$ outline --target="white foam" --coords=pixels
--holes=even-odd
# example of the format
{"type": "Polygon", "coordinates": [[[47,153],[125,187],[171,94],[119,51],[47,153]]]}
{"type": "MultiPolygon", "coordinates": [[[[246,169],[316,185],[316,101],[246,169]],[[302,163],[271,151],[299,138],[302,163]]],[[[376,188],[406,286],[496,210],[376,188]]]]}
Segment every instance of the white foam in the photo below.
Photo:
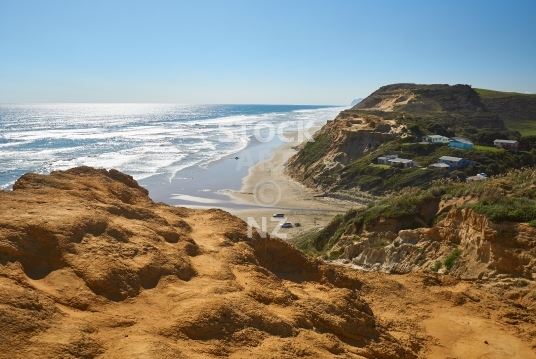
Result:
{"type": "Polygon", "coordinates": [[[188,195],[182,194],[172,194],[170,198],[175,199],[186,201],[207,204],[219,203],[219,201],[218,200],[202,197],[188,195]]]}
{"type": "MultiPolygon", "coordinates": [[[[27,171],[45,172],[83,165],[105,168],[116,168],[132,175],[138,180],[158,174],[166,174],[170,181],[178,176],[179,171],[194,165],[206,166],[212,162],[234,154],[246,148],[250,142],[254,126],[288,124],[289,131],[297,121],[310,120],[320,124],[334,117],[340,109],[330,108],[244,115],[224,116],[197,120],[201,111],[218,112],[218,106],[200,106],[136,104],[62,104],[58,105],[0,106],[1,115],[2,140],[7,142],[0,143],[0,165],[4,173],[27,171]],[[225,133],[232,134],[231,141],[224,141],[225,133]]],[[[6,179],[0,186],[5,187],[13,181],[6,179]]]]}

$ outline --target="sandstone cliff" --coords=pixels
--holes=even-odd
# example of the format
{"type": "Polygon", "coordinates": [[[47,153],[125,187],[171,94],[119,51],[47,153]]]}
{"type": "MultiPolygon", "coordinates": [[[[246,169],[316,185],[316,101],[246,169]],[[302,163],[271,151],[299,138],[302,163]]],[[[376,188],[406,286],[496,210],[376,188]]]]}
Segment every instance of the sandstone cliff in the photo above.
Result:
{"type": "Polygon", "coordinates": [[[400,230],[396,232],[383,232],[363,233],[355,237],[347,236],[339,241],[338,246],[343,248],[343,256],[359,266],[395,273],[406,273],[418,270],[448,272],[452,275],[465,279],[474,279],[519,278],[531,281],[536,279],[536,229],[524,223],[494,223],[484,216],[469,209],[456,208],[449,211],[445,218],[432,227],[400,230]]]}
{"type": "Polygon", "coordinates": [[[285,243],[275,239],[248,238],[246,224],[228,213],[218,210],[194,210],[172,207],[151,201],[146,191],[130,177],[114,170],[108,171],[82,167],[47,175],[27,174],[18,180],[12,192],[0,192],[0,358],[136,358],[277,357],[412,358],[416,349],[408,346],[408,341],[395,339],[378,323],[368,305],[360,296],[362,282],[351,273],[307,258],[285,243]]]}
{"type": "Polygon", "coordinates": [[[361,267],[395,273],[407,273],[413,271],[444,272],[463,279],[494,279],[513,278],[525,281],[536,281],[536,169],[530,168],[516,171],[481,182],[440,182],[432,184],[428,190],[407,189],[360,210],[353,210],[335,218],[329,225],[320,231],[314,231],[294,240],[303,250],[322,255],[332,259],[344,259],[361,267]]]}
{"type": "Polygon", "coordinates": [[[504,120],[512,119],[505,114],[519,114],[525,112],[521,120],[533,114],[531,106],[517,107],[519,96],[495,98],[485,97],[467,85],[437,85],[395,84],[382,87],[355,106],[342,112],[315,134],[313,141],[304,144],[298,148],[298,153],[289,160],[288,167],[289,175],[309,186],[334,195],[351,191],[365,191],[375,194],[382,194],[409,186],[423,187],[433,180],[447,177],[463,179],[480,172],[494,175],[503,173],[509,169],[536,164],[536,155],[529,151],[532,145],[525,146],[526,152],[513,153],[488,150],[484,147],[470,151],[463,151],[439,145],[428,145],[420,143],[425,134],[437,134],[450,137],[456,136],[467,137],[479,145],[492,146],[495,138],[521,139],[518,127],[506,128],[504,120]],[[471,159],[471,165],[453,173],[427,168],[440,157],[446,155],[471,159]],[[375,166],[377,158],[387,154],[395,154],[413,161],[421,170],[375,166]]]}
{"type": "Polygon", "coordinates": [[[303,144],[298,153],[289,160],[288,164],[289,172],[292,176],[310,187],[316,187],[320,189],[328,190],[339,182],[341,170],[354,160],[374,150],[384,143],[392,140],[401,134],[404,127],[393,120],[387,120],[381,117],[369,114],[340,114],[335,120],[330,121],[315,134],[314,141],[303,144]]]}

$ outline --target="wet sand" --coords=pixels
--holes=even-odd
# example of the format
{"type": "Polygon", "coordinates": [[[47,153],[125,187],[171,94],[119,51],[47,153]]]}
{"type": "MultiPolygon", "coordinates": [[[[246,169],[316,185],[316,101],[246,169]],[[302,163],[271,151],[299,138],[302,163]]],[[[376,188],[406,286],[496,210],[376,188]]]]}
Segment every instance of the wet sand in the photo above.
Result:
{"type": "MultiPolygon", "coordinates": [[[[269,142],[259,142],[254,140],[244,149],[238,153],[213,162],[206,166],[194,166],[178,172],[172,179],[164,175],[159,175],[140,181],[140,184],[149,189],[154,200],[174,205],[195,208],[219,208],[230,212],[263,231],[284,238],[293,236],[315,228],[320,228],[328,224],[333,217],[359,205],[353,202],[338,200],[321,196],[320,192],[306,187],[294,180],[285,173],[286,162],[298,150],[294,149],[304,140],[295,132],[287,132],[284,141],[280,138],[275,138],[269,142]],[[293,228],[279,228],[282,221],[287,221],[293,224],[293,228]],[[273,213],[282,213],[284,218],[272,218],[273,213]]],[[[319,127],[311,129],[310,133],[314,133],[319,127]]]]}
{"type": "Polygon", "coordinates": [[[276,139],[269,142],[260,142],[252,139],[248,146],[237,153],[209,163],[205,166],[196,165],[179,171],[171,179],[169,174],[156,175],[138,182],[149,190],[153,199],[173,205],[195,208],[214,208],[231,209],[244,208],[244,206],[234,202],[225,192],[229,190],[240,190],[242,180],[248,173],[249,168],[255,164],[270,157],[272,152],[282,144],[276,139]]]}
{"type": "Polygon", "coordinates": [[[321,196],[320,192],[308,188],[294,180],[285,173],[285,165],[288,160],[296,151],[295,147],[299,144],[298,140],[281,145],[281,146],[274,150],[270,158],[259,162],[250,168],[248,174],[242,179],[242,186],[240,190],[227,192],[236,203],[240,203],[249,206],[244,209],[235,209],[230,211],[241,218],[264,227],[263,229],[271,233],[276,229],[277,233],[272,233],[281,237],[297,235],[313,228],[320,228],[328,224],[335,215],[346,212],[348,209],[359,206],[355,203],[321,196]],[[280,219],[272,218],[273,213],[283,213],[287,221],[294,224],[299,223],[300,227],[288,228],[279,228],[280,219]]]}

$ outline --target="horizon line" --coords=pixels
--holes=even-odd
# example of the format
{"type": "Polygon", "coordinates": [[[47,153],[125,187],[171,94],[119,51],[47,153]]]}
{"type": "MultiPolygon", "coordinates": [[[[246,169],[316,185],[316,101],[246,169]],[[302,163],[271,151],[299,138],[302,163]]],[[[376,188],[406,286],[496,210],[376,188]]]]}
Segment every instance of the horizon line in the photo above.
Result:
{"type": "Polygon", "coordinates": [[[255,102],[251,103],[190,103],[168,102],[156,102],[146,101],[148,102],[140,101],[141,102],[133,101],[104,101],[100,102],[94,101],[59,101],[57,102],[49,101],[38,102],[0,102],[0,106],[7,105],[50,105],[54,104],[58,105],[63,104],[67,105],[70,104],[142,104],[165,105],[195,106],[198,105],[213,106],[234,105],[238,106],[242,105],[263,106],[310,106],[333,107],[341,107],[350,106],[350,104],[317,104],[295,103],[259,103],[255,102]]]}

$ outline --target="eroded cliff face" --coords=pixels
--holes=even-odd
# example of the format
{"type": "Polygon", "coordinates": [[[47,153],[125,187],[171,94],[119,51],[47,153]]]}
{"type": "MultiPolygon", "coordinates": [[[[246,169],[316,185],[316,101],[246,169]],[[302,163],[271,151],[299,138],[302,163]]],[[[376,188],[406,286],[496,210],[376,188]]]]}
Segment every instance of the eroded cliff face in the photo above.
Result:
{"type": "Polygon", "coordinates": [[[412,159],[417,158],[422,155],[418,150],[411,150],[409,146],[400,148],[380,146],[396,142],[400,144],[407,138],[412,137],[411,143],[417,144],[423,134],[439,134],[451,137],[455,135],[472,138],[487,133],[506,133],[507,129],[498,114],[488,110],[477,92],[468,85],[448,85],[394,84],[381,87],[355,106],[340,113],[335,120],[330,121],[315,134],[314,141],[303,144],[288,162],[288,174],[308,186],[332,194],[342,191],[371,191],[377,194],[399,189],[398,184],[386,183],[385,175],[397,176],[408,185],[419,186],[439,177],[437,173],[422,172],[411,178],[405,177],[399,169],[380,169],[366,166],[375,163],[376,158],[394,151],[412,159]]]}
{"type": "Polygon", "coordinates": [[[447,271],[452,275],[465,279],[523,278],[529,280],[536,280],[536,229],[524,223],[506,223],[497,224],[470,209],[454,207],[446,212],[445,218],[431,227],[396,231],[388,230],[382,232],[377,229],[373,232],[364,231],[358,234],[351,234],[343,237],[332,251],[343,253],[343,257],[355,264],[363,267],[395,273],[407,273],[413,271],[447,271]]]}
{"type": "Polygon", "coordinates": [[[413,358],[415,354],[407,342],[395,339],[378,323],[368,305],[360,296],[362,282],[349,271],[308,259],[284,242],[274,239],[248,238],[246,224],[228,213],[218,210],[194,210],[172,207],[151,201],[146,191],[130,177],[119,172],[83,167],[47,175],[27,174],[17,181],[12,192],[0,192],[0,357],[13,358],[106,358],[145,357],[173,358],[214,357],[272,357],[285,358],[306,357],[413,358]]]}
{"type": "Polygon", "coordinates": [[[298,153],[291,158],[288,163],[288,173],[294,178],[310,187],[328,190],[339,182],[338,173],[346,164],[372,151],[382,144],[402,135],[405,131],[405,127],[392,120],[369,114],[350,114],[342,112],[335,120],[330,121],[315,134],[314,141],[302,144],[298,153]]]}

